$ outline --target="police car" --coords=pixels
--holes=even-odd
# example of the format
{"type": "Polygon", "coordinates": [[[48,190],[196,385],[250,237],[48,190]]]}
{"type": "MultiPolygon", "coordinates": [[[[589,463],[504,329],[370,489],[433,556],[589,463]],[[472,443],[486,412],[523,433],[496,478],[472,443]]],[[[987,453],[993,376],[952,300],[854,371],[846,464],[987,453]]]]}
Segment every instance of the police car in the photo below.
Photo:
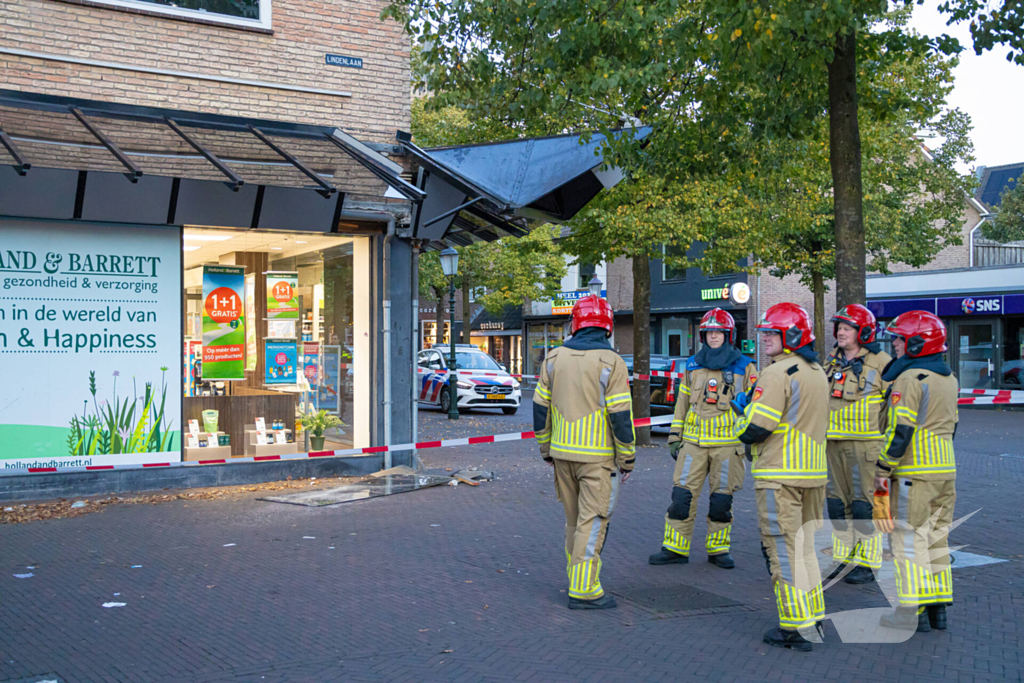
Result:
{"type": "MultiPolygon", "coordinates": [[[[474,345],[456,344],[455,349],[457,374],[455,378],[456,382],[457,405],[460,411],[481,408],[500,408],[505,415],[516,414],[521,401],[520,384],[489,356],[474,345]]],[[[419,400],[421,404],[439,406],[444,413],[450,411],[450,400],[447,375],[450,347],[443,345],[421,351],[418,356],[419,400]]]]}

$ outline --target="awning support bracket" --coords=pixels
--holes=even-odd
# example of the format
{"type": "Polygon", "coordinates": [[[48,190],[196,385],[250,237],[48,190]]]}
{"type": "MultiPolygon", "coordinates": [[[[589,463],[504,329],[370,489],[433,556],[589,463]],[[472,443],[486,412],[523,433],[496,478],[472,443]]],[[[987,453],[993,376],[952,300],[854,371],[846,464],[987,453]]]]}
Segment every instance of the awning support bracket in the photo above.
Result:
{"type": "Polygon", "coordinates": [[[325,198],[330,198],[337,191],[335,187],[331,186],[295,157],[280,147],[275,143],[266,135],[256,127],[250,124],[248,128],[256,137],[287,161],[312,180],[322,189],[316,191],[325,198]]]}
{"type": "Polygon", "coordinates": [[[421,226],[422,228],[426,228],[468,208],[483,200],[483,197],[477,197],[456,207],[432,219],[421,226]]]}
{"type": "Polygon", "coordinates": [[[0,127],[0,141],[6,149],[15,162],[13,167],[18,174],[22,176],[26,175],[26,172],[31,169],[31,164],[25,160],[20,151],[6,132],[0,127]]]}
{"type": "Polygon", "coordinates": [[[398,175],[390,173],[372,159],[365,156],[347,141],[338,137],[339,130],[333,132],[324,134],[326,139],[340,149],[381,180],[407,198],[414,202],[421,202],[426,196],[425,192],[402,178],[398,175]]]}
{"type": "Polygon", "coordinates": [[[233,191],[238,191],[246,182],[233,172],[218,158],[206,149],[182,130],[175,120],[169,117],[164,117],[165,123],[176,133],[229,179],[225,184],[233,191]]]}
{"type": "Polygon", "coordinates": [[[129,171],[124,174],[131,183],[137,183],[139,178],[143,175],[143,171],[132,161],[128,157],[121,149],[95,126],[78,108],[71,106],[68,109],[83,126],[129,171]]]}
{"type": "Polygon", "coordinates": [[[468,209],[469,213],[503,230],[513,236],[518,237],[522,237],[528,234],[528,231],[521,228],[493,213],[486,211],[480,207],[475,206],[468,209]]]}

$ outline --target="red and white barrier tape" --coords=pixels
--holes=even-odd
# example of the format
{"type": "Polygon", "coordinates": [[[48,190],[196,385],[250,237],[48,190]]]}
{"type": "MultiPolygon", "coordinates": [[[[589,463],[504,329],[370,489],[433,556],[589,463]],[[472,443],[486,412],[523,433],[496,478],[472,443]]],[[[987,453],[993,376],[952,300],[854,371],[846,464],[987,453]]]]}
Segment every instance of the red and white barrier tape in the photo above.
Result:
{"type": "MultiPolygon", "coordinates": [[[[536,434],[532,431],[522,432],[393,445],[329,451],[267,456],[258,456],[224,459],[145,464],[109,465],[71,467],[46,467],[4,470],[3,475],[19,475],[49,473],[70,473],[112,470],[133,470],[245,463],[296,460],[316,458],[376,454],[380,453],[471,445],[533,439],[536,434]]],[[[653,418],[634,419],[634,427],[641,427],[661,425],[671,423],[673,415],[666,415],[653,418]]]]}
{"type": "MultiPolygon", "coordinates": [[[[456,370],[455,375],[482,377],[505,377],[539,379],[540,376],[505,373],[498,373],[480,372],[469,370],[456,370]]],[[[654,377],[674,378],[677,379],[685,378],[685,373],[678,373],[663,371],[651,371],[650,374],[634,374],[630,375],[630,380],[648,380],[654,377]]],[[[434,371],[418,368],[418,374],[425,375],[433,375],[439,378],[447,378],[449,371],[445,370],[434,371]]]]}
{"type": "Polygon", "coordinates": [[[959,393],[980,396],[1018,397],[1024,396],[1024,391],[1020,390],[1005,390],[983,389],[975,389],[961,388],[959,393]]]}
{"type": "MultiPolygon", "coordinates": [[[[992,396],[962,397],[958,399],[958,405],[995,405],[1018,404],[1024,404],[1024,395],[1017,395],[1015,396],[992,396]]],[[[1014,392],[1020,394],[1024,392],[1014,392]]]]}

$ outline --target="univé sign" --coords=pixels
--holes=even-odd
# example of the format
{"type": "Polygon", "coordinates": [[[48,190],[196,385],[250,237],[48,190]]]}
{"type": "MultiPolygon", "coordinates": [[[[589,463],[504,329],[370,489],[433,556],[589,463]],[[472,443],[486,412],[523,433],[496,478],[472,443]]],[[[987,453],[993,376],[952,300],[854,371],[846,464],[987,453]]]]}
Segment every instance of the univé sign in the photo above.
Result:
{"type": "Polygon", "coordinates": [[[701,290],[701,299],[705,301],[723,300],[727,300],[736,305],[744,305],[750,300],[750,287],[745,283],[734,283],[729,285],[701,290]]]}

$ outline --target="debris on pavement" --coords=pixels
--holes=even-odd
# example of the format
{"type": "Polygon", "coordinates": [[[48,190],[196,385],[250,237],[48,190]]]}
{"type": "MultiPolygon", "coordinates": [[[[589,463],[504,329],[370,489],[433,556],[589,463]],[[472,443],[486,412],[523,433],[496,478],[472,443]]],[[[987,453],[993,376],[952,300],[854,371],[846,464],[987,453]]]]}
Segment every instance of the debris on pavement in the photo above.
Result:
{"type": "Polygon", "coordinates": [[[16,578],[21,579],[25,579],[33,577],[35,575],[32,573],[26,573],[24,574],[14,574],[13,576],[16,578]]]}
{"type": "MultiPolygon", "coordinates": [[[[0,513],[0,524],[17,524],[78,517],[103,510],[109,506],[123,505],[127,506],[146,504],[152,505],[181,500],[215,500],[228,496],[254,492],[286,490],[308,487],[308,479],[293,480],[290,476],[286,480],[246,485],[192,489],[173,492],[160,492],[127,494],[123,496],[110,496],[84,501],[57,500],[22,504],[4,507],[0,513]]],[[[352,477],[317,478],[317,485],[328,485],[346,481],[360,480],[352,477]]]]}
{"type": "Polygon", "coordinates": [[[126,606],[126,603],[122,602],[107,602],[103,603],[102,607],[107,608],[111,608],[122,607],[126,606]]]}

